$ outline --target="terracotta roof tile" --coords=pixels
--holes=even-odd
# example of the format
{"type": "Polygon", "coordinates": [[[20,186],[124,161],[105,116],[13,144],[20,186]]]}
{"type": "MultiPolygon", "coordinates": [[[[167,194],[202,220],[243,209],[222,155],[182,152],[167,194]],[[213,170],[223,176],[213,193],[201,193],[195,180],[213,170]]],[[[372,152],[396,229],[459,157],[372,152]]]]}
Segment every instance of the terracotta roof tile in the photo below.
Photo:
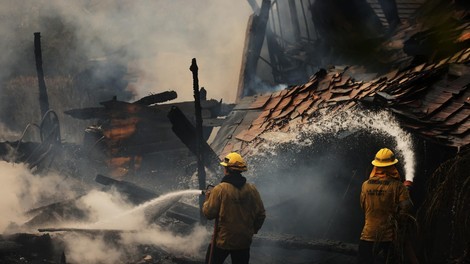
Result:
{"type": "Polygon", "coordinates": [[[277,105],[282,99],[282,97],[278,96],[272,96],[270,100],[268,101],[266,107],[265,105],[264,109],[274,109],[277,105]]]}
{"type": "Polygon", "coordinates": [[[282,113],[276,118],[284,118],[286,116],[291,114],[296,107],[296,105],[289,105],[287,108],[282,111],[282,113]]]}
{"type": "Polygon", "coordinates": [[[432,138],[448,145],[457,146],[470,143],[470,119],[470,67],[460,63],[458,69],[449,78],[447,65],[455,60],[468,62],[470,55],[470,48],[442,60],[436,64],[422,64],[404,72],[393,71],[370,81],[356,82],[346,73],[347,69],[341,70],[335,69],[329,72],[321,79],[316,74],[305,84],[274,93],[270,96],[259,97],[251,103],[250,107],[259,109],[257,113],[253,113],[252,117],[247,116],[237,130],[236,136],[228,141],[237,140],[243,144],[232,145],[227,144],[223,151],[244,146],[249,142],[261,142],[255,140],[264,132],[271,129],[286,131],[295,126],[300,126],[310,121],[320,109],[325,108],[332,114],[339,111],[346,111],[356,106],[366,98],[368,104],[377,104],[381,107],[386,107],[396,115],[402,126],[426,137],[432,138]],[[247,126],[245,121],[252,125],[247,126]]]}
{"type": "Polygon", "coordinates": [[[296,109],[298,113],[302,115],[302,114],[315,102],[311,100],[309,101],[305,101],[303,102],[299,105],[298,105],[296,109]]]}
{"type": "Polygon", "coordinates": [[[449,125],[454,125],[460,123],[461,123],[470,116],[470,109],[466,108],[462,108],[455,112],[450,118],[446,120],[446,123],[449,125]]]}
{"type": "Polygon", "coordinates": [[[454,102],[449,105],[444,107],[438,112],[434,114],[434,115],[430,117],[430,120],[438,122],[444,121],[450,117],[448,116],[450,116],[462,108],[464,104],[455,102],[454,102]]]}
{"type": "Polygon", "coordinates": [[[287,106],[291,104],[293,98],[291,97],[284,97],[277,105],[274,109],[276,111],[281,110],[281,111],[287,107],[287,106]]]}
{"type": "Polygon", "coordinates": [[[269,95],[263,95],[265,96],[261,96],[257,97],[257,100],[253,102],[250,106],[250,108],[254,109],[261,108],[266,105],[266,103],[270,100],[271,96],[269,95]]]}
{"type": "Polygon", "coordinates": [[[254,140],[254,139],[260,134],[256,132],[259,130],[253,130],[245,129],[236,135],[236,139],[241,140],[246,142],[250,142],[254,140]]]}

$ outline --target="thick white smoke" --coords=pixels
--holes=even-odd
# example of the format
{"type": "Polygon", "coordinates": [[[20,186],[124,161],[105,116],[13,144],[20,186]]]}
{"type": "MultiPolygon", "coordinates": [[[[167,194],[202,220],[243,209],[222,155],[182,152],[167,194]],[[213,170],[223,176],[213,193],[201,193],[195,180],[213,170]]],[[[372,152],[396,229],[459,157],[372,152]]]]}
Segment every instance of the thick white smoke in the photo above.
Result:
{"type": "Polygon", "coordinates": [[[8,163],[4,161],[0,161],[0,192],[2,195],[2,199],[0,199],[0,211],[2,215],[0,218],[0,233],[5,231],[9,224],[22,224],[27,219],[24,213],[31,209],[45,205],[51,201],[64,200],[72,198],[74,194],[71,185],[64,181],[62,176],[52,173],[46,176],[33,175],[25,164],[18,164],[8,163]]]}
{"type": "MultiPolygon", "coordinates": [[[[201,86],[205,87],[210,98],[221,98],[226,102],[233,102],[235,98],[247,22],[252,10],[247,2],[224,0],[197,0],[193,1],[181,0],[143,0],[139,1],[91,0],[63,1],[59,0],[17,1],[1,0],[2,8],[0,12],[0,32],[5,42],[0,47],[6,45],[24,49],[33,55],[33,32],[41,32],[43,47],[61,36],[68,37],[72,34],[74,38],[72,45],[79,47],[85,57],[96,60],[102,60],[119,52],[122,62],[129,62],[132,71],[138,75],[137,82],[133,84],[139,98],[148,94],[171,90],[177,91],[179,101],[192,99],[192,77],[189,68],[192,58],[197,58],[199,67],[199,78],[201,86]],[[73,25],[73,32],[59,30],[63,26],[73,25]],[[51,25],[52,21],[63,23],[51,25]]],[[[4,73],[13,72],[24,65],[34,66],[34,57],[29,61],[18,61],[16,55],[25,51],[19,50],[6,54],[0,61],[4,73]]],[[[47,73],[49,54],[43,54],[44,67],[47,73]]],[[[75,62],[63,60],[63,66],[75,62]]],[[[57,50],[67,50],[68,47],[56,47],[57,50]]],[[[129,80],[136,77],[129,75],[129,80]]]]}
{"type": "Polygon", "coordinates": [[[191,195],[200,194],[199,190],[185,190],[166,194],[135,207],[130,205],[116,193],[106,193],[95,191],[89,193],[80,199],[79,204],[88,214],[90,219],[89,223],[71,223],[66,225],[87,229],[124,230],[119,236],[117,240],[111,243],[103,236],[72,233],[64,236],[68,259],[78,263],[114,263],[118,260],[122,260],[130,255],[135,255],[137,245],[150,245],[158,247],[169,253],[191,257],[201,257],[201,250],[208,242],[209,232],[205,227],[197,226],[188,234],[183,235],[164,230],[159,226],[148,222],[148,214],[160,214],[163,207],[173,203],[184,195],[191,195]]]}
{"type": "MultiPolygon", "coordinates": [[[[167,194],[136,207],[132,205],[117,192],[113,190],[106,192],[95,190],[92,190],[76,199],[75,206],[86,214],[85,220],[55,224],[53,228],[104,229],[125,231],[111,244],[104,235],[84,233],[68,232],[58,235],[65,242],[65,253],[68,261],[75,263],[116,263],[130,256],[135,257],[137,246],[142,244],[158,247],[170,253],[201,258],[201,250],[209,241],[209,231],[204,227],[196,227],[190,232],[184,235],[173,233],[158,226],[149,221],[148,214],[161,214],[163,209],[176,201],[181,197],[200,194],[199,190],[186,190],[167,194]]],[[[73,189],[72,179],[66,179],[62,176],[52,173],[45,176],[35,175],[23,164],[16,164],[0,161],[0,175],[1,179],[0,192],[2,196],[0,203],[0,211],[3,215],[0,219],[0,232],[7,232],[10,225],[20,226],[29,220],[24,213],[31,209],[66,200],[77,196],[73,189]]],[[[50,228],[49,224],[45,222],[43,228],[50,228]]]]}

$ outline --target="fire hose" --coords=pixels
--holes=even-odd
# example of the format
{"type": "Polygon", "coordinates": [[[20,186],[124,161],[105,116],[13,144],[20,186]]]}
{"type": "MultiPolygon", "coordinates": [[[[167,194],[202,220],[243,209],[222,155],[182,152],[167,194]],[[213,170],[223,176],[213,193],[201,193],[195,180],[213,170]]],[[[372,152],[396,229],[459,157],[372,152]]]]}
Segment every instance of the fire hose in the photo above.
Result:
{"type": "MultiPolygon", "coordinates": [[[[419,264],[419,261],[416,255],[412,244],[411,243],[410,238],[408,235],[404,240],[404,247],[405,253],[408,257],[410,263],[415,264],[419,264]]],[[[405,180],[403,183],[403,184],[410,193],[411,191],[413,186],[413,182],[409,180],[405,180]]]]}
{"type": "MultiPolygon", "coordinates": [[[[217,214],[217,216],[215,218],[214,225],[214,229],[212,237],[209,251],[208,262],[206,263],[211,264],[212,264],[213,260],[214,249],[217,237],[217,233],[219,220],[219,214],[217,214]]],[[[208,185],[206,188],[206,190],[202,190],[202,194],[207,196],[210,195],[210,191],[215,187],[212,185],[208,185]]]]}

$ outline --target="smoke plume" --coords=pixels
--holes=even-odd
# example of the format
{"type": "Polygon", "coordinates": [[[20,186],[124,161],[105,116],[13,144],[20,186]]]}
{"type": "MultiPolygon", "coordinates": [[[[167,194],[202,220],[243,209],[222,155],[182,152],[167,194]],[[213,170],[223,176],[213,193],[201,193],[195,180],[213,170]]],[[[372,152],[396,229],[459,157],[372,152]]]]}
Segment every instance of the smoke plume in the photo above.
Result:
{"type": "MultiPolygon", "coordinates": [[[[162,211],[181,197],[200,194],[200,190],[186,190],[167,194],[138,206],[132,206],[117,190],[101,191],[90,188],[90,191],[76,199],[74,206],[86,215],[82,220],[56,223],[53,228],[102,229],[107,230],[122,230],[119,236],[111,237],[105,235],[75,232],[67,232],[60,234],[53,234],[64,242],[67,260],[77,263],[116,263],[125,259],[135,257],[140,245],[153,246],[168,253],[176,254],[190,257],[202,258],[202,250],[209,240],[209,231],[204,227],[194,227],[183,234],[176,234],[159,226],[148,214],[162,214],[162,211]]],[[[15,227],[20,226],[29,220],[24,213],[31,209],[70,199],[77,196],[71,183],[72,179],[67,179],[56,174],[42,175],[35,175],[23,164],[8,163],[1,161],[0,166],[2,183],[0,189],[2,196],[0,203],[0,210],[2,214],[0,221],[0,232],[8,232],[10,224],[15,227]]],[[[45,222],[43,228],[49,227],[49,223],[45,222]]]]}
{"type": "Polygon", "coordinates": [[[199,67],[199,79],[211,98],[220,98],[227,102],[234,102],[245,35],[246,23],[251,12],[249,4],[245,2],[222,0],[206,0],[188,1],[184,0],[162,1],[148,1],[81,0],[75,1],[41,0],[32,2],[25,0],[14,1],[2,0],[2,8],[0,12],[2,42],[0,48],[8,51],[0,60],[2,68],[2,80],[14,73],[35,74],[33,47],[33,32],[41,32],[43,51],[43,64],[46,75],[56,74],[60,71],[74,75],[92,63],[112,61],[129,67],[130,73],[127,78],[138,97],[169,90],[176,90],[179,96],[178,100],[192,100],[192,78],[189,69],[192,58],[197,58],[199,67]]]}
{"type": "Polygon", "coordinates": [[[70,185],[66,182],[64,182],[64,178],[56,174],[51,174],[44,176],[33,175],[25,164],[16,164],[8,163],[4,161],[0,161],[0,175],[2,183],[0,186],[0,192],[2,195],[0,202],[0,211],[2,215],[0,219],[0,232],[4,232],[9,224],[21,224],[27,220],[24,214],[27,210],[46,205],[49,201],[71,199],[75,193],[70,185]]]}

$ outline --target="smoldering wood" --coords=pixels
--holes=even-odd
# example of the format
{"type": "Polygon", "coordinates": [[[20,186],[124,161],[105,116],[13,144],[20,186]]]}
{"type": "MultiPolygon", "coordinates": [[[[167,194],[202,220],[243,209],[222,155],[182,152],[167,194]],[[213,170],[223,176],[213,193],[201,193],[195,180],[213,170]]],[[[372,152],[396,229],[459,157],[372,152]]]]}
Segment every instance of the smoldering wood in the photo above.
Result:
{"type": "Polygon", "coordinates": [[[109,177],[99,174],[95,177],[95,181],[106,186],[113,186],[120,192],[126,195],[129,201],[130,201],[134,204],[139,204],[157,197],[160,195],[156,193],[132,183],[125,181],[119,181],[109,177]]]}
{"type": "Polygon", "coordinates": [[[146,105],[148,106],[154,104],[161,103],[176,99],[178,94],[174,91],[167,91],[165,92],[159,93],[147,96],[144,97],[134,102],[136,104],[146,105]]]}
{"type": "Polygon", "coordinates": [[[242,67],[240,73],[237,95],[237,100],[242,97],[254,93],[253,88],[257,66],[264,40],[271,4],[271,0],[263,0],[259,14],[250,16],[250,19],[248,23],[242,60],[242,67]]]}
{"type": "Polygon", "coordinates": [[[166,212],[166,216],[177,220],[190,225],[197,223],[199,220],[199,209],[196,207],[185,203],[179,202],[178,202],[173,206],[166,212]]]}
{"type": "Polygon", "coordinates": [[[391,29],[393,29],[400,24],[400,18],[398,12],[397,5],[395,0],[378,0],[379,3],[382,8],[383,11],[386,19],[391,29]]]}
{"type": "Polygon", "coordinates": [[[296,5],[295,0],[290,0],[288,1],[289,5],[289,9],[291,20],[293,31],[294,37],[296,42],[299,42],[301,37],[299,21],[297,13],[297,9],[296,5]]]}
{"type": "Polygon", "coordinates": [[[41,33],[38,32],[34,33],[34,48],[36,64],[36,68],[38,80],[39,92],[39,101],[40,105],[41,117],[45,115],[45,114],[49,109],[49,104],[48,99],[47,90],[44,78],[44,74],[42,64],[43,64],[40,38],[40,34],[41,33]]]}
{"type": "MultiPolygon", "coordinates": [[[[193,154],[197,155],[197,148],[196,139],[194,135],[196,134],[196,129],[186,117],[181,110],[177,106],[173,106],[169,112],[168,117],[173,126],[172,125],[172,130],[178,137],[188,148],[193,154]]],[[[218,164],[219,160],[217,155],[207,143],[208,142],[203,141],[202,144],[203,153],[206,166],[213,171],[217,171],[219,168],[218,164]]]]}
{"type": "MultiPolygon", "coordinates": [[[[101,184],[109,186],[114,186],[117,190],[123,194],[133,203],[137,205],[158,197],[160,195],[155,192],[149,190],[132,183],[124,181],[118,181],[109,177],[102,175],[98,174],[95,179],[95,181],[101,184]]],[[[177,201],[169,204],[164,208],[158,211],[161,212],[153,215],[149,218],[154,219],[154,220],[159,217],[165,213],[169,217],[183,222],[187,224],[193,224],[199,220],[199,209],[195,206],[191,205],[177,201]]]]}
{"type": "Polygon", "coordinates": [[[129,232],[127,233],[137,232],[132,230],[128,231],[116,229],[96,229],[76,228],[38,228],[38,232],[45,233],[45,232],[49,233],[58,232],[77,232],[84,233],[97,234],[95,235],[107,233],[108,234],[117,234],[129,232]]]}
{"type": "MultiPolygon", "coordinates": [[[[193,78],[193,86],[195,113],[195,119],[196,123],[195,132],[196,152],[195,152],[197,159],[197,170],[199,189],[202,190],[206,187],[206,178],[204,157],[203,138],[202,116],[201,111],[199,84],[198,75],[198,68],[197,63],[195,58],[193,58],[190,68],[193,78]]],[[[203,195],[199,195],[200,218],[200,222],[203,223],[207,220],[202,213],[202,207],[205,199],[203,195]]]]}
{"type": "Polygon", "coordinates": [[[77,207],[75,203],[81,196],[77,196],[79,197],[49,204],[41,207],[31,209],[24,214],[31,217],[28,221],[22,224],[19,228],[19,230],[33,228],[43,225],[47,223],[51,225],[58,225],[61,223],[71,221],[87,221],[87,214],[81,209],[77,207]]]}
{"type": "Polygon", "coordinates": [[[1,236],[0,237],[0,254],[2,263],[17,263],[17,255],[24,256],[22,257],[40,259],[45,262],[40,263],[63,263],[61,261],[63,253],[63,248],[60,244],[53,240],[49,234],[39,234],[19,233],[1,236]]]}

